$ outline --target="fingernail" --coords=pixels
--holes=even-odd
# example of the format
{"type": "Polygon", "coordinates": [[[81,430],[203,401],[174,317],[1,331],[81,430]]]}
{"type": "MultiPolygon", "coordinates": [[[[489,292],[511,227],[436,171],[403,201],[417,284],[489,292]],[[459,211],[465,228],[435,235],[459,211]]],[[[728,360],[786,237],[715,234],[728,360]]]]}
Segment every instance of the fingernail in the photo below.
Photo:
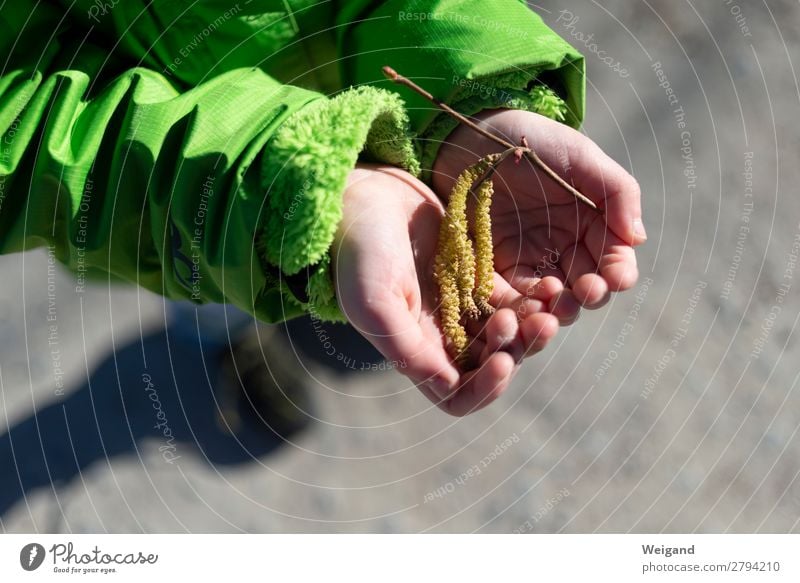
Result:
{"type": "Polygon", "coordinates": [[[497,342],[498,350],[509,347],[513,343],[516,338],[516,334],[511,334],[509,333],[505,335],[501,334],[497,336],[497,342]]]}
{"type": "Polygon", "coordinates": [[[442,378],[433,378],[426,383],[426,385],[434,394],[438,398],[443,400],[447,398],[450,394],[450,384],[442,378]]]}
{"type": "Polygon", "coordinates": [[[633,224],[633,230],[636,237],[642,241],[647,240],[647,235],[643,223],[641,219],[634,219],[633,224]]]}

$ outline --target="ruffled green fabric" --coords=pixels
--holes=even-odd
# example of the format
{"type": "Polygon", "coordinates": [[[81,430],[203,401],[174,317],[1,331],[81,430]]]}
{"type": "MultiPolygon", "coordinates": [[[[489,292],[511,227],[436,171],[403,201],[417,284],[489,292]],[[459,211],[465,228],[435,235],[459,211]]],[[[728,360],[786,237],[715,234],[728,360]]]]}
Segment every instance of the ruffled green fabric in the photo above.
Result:
{"type": "Polygon", "coordinates": [[[329,269],[330,261],[328,253],[342,216],[342,197],[347,177],[359,159],[389,164],[401,167],[415,175],[419,174],[420,167],[408,129],[408,117],[402,100],[395,93],[370,87],[359,87],[344,92],[331,99],[318,100],[292,116],[280,128],[266,146],[261,169],[262,186],[267,197],[263,223],[260,229],[264,259],[287,276],[295,275],[306,269],[308,274],[307,301],[289,292],[285,285],[281,287],[287,308],[298,305],[305,311],[313,311],[324,320],[345,321],[337,305],[329,269]]]}

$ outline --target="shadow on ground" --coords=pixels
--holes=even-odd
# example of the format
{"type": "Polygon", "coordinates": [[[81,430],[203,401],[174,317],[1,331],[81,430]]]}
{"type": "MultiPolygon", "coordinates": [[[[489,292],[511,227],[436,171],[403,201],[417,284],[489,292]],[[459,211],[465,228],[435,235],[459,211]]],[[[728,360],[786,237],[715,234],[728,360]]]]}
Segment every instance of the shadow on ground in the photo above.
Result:
{"type": "Polygon", "coordinates": [[[109,356],[91,375],[84,385],[69,393],[65,399],[42,408],[0,437],[0,517],[28,492],[38,488],[65,485],[91,464],[122,455],[139,453],[138,443],[144,439],[154,439],[166,460],[189,447],[212,464],[239,464],[267,454],[281,444],[282,440],[253,416],[241,415],[242,421],[234,436],[218,422],[217,385],[220,371],[218,353],[200,350],[199,343],[170,342],[165,330],[130,344],[109,356]]]}
{"type": "MultiPolygon", "coordinates": [[[[220,356],[229,346],[212,350],[202,348],[197,340],[179,339],[162,330],[110,354],[81,387],[67,392],[67,397],[44,407],[14,426],[0,438],[0,517],[27,493],[46,487],[63,488],[92,464],[121,455],[140,455],[139,443],[146,439],[154,440],[165,460],[172,459],[179,452],[192,451],[212,465],[243,464],[268,454],[285,442],[241,399],[237,400],[236,417],[239,421],[234,434],[220,420],[220,408],[234,390],[221,388],[220,356]]],[[[287,336],[303,356],[342,374],[340,362],[328,357],[312,320],[305,317],[287,324],[271,340],[285,342],[287,336]]],[[[380,362],[381,356],[351,328],[346,326],[328,326],[325,333],[340,347],[345,347],[364,362],[380,362]]]]}

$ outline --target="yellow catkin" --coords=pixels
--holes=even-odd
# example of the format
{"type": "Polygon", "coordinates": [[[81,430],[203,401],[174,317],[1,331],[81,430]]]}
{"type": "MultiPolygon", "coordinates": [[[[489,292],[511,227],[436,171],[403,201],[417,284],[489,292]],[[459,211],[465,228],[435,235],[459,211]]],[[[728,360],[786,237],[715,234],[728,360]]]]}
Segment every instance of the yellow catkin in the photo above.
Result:
{"type": "Polygon", "coordinates": [[[475,303],[482,315],[486,316],[494,313],[494,308],[488,303],[493,291],[493,284],[494,262],[490,211],[493,192],[493,184],[491,180],[487,180],[480,186],[477,196],[477,201],[474,230],[475,234],[476,268],[476,277],[474,299],[475,303]]]}
{"type": "Polygon", "coordinates": [[[479,190],[475,230],[477,242],[470,240],[467,217],[467,199],[473,183],[485,172],[488,161],[483,160],[463,171],[457,179],[452,190],[447,209],[440,228],[437,254],[434,265],[434,275],[439,287],[440,318],[443,331],[450,344],[455,360],[464,361],[469,338],[461,321],[463,316],[474,319],[493,311],[488,301],[492,288],[493,261],[489,213],[492,191],[491,184],[484,183],[479,190]]]}
{"type": "Polygon", "coordinates": [[[455,245],[458,255],[458,269],[457,282],[459,293],[461,313],[470,318],[478,318],[480,312],[474,302],[472,291],[475,283],[475,257],[472,242],[469,238],[466,212],[468,195],[476,176],[477,165],[466,169],[458,178],[451,193],[447,210],[447,219],[452,226],[447,227],[455,238],[455,245]]]}
{"type": "Polygon", "coordinates": [[[459,255],[456,243],[457,239],[454,226],[446,214],[439,233],[438,250],[434,266],[434,275],[439,288],[439,311],[442,328],[445,336],[451,343],[451,351],[454,357],[458,358],[465,352],[467,345],[467,333],[461,324],[460,295],[458,285],[459,255]]]}

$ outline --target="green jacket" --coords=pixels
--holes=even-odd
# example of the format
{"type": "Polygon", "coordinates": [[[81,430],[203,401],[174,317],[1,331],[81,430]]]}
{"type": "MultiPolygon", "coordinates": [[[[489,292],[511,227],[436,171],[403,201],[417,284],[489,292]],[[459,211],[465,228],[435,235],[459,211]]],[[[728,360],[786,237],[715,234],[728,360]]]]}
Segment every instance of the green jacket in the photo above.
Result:
{"type": "Polygon", "coordinates": [[[98,272],[135,283],[170,298],[232,303],[266,321],[278,321],[312,310],[325,319],[341,319],[330,280],[328,251],[341,215],[341,195],[346,177],[358,159],[395,164],[423,177],[435,158],[436,144],[452,130],[454,124],[418,96],[383,79],[381,68],[387,64],[423,84],[435,95],[469,114],[490,107],[526,108],[562,118],[577,127],[583,116],[584,81],[582,57],[518,0],[38,0],[15,0],[0,7],[0,134],[0,254],[47,245],[78,277],[78,293],[87,276],[98,272]],[[552,89],[567,107],[551,107],[554,98],[552,89]]]}

